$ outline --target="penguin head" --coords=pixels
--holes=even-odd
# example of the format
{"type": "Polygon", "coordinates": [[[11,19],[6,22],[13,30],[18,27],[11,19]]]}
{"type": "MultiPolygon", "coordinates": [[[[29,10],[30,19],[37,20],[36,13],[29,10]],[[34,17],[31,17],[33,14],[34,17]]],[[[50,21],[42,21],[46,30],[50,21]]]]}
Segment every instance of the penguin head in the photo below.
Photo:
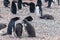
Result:
{"type": "Polygon", "coordinates": [[[34,19],[30,16],[26,17],[25,19],[23,19],[22,23],[26,24],[32,21],[34,19]]]}
{"type": "Polygon", "coordinates": [[[32,21],[34,19],[30,16],[29,16],[25,18],[27,21],[32,21]]]}
{"type": "Polygon", "coordinates": [[[15,17],[10,20],[12,20],[16,21],[20,19],[19,17],[15,17]]]}
{"type": "Polygon", "coordinates": [[[12,1],[12,4],[15,4],[15,1],[12,1]]]}

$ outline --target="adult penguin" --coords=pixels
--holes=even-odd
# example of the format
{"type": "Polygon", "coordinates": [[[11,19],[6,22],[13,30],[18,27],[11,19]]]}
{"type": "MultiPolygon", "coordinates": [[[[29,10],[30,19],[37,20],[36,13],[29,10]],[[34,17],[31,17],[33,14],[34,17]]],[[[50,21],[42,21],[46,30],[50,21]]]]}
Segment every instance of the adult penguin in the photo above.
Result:
{"type": "Polygon", "coordinates": [[[12,13],[15,14],[17,13],[17,10],[16,5],[14,1],[12,1],[11,10],[12,13]]]}
{"type": "Polygon", "coordinates": [[[25,18],[23,21],[24,24],[26,24],[25,28],[28,34],[28,37],[36,37],[35,29],[33,27],[25,18]]]}
{"type": "Polygon", "coordinates": [[[39,18],[49,20],[54,20],[54,17],[52,15],[46,14],[41,17],[39,18]]]}
{"type": "Polygon", "coordinates": [[[22,0],[18,0],[18,9],[22,9],[22,0]]]}
{"type": "Polygon", "coordinates": [[[15,17],[11,19],[8,25],[7,31],[8,32],[2,35],[12,35],[12,28],[15,33],[15,23],[18,19],[19,21],[19,17],[15,17]]]}
{"type": "Polygon", "coordinates": [[[29,2],[30,7],[29,10],[30,8],[30,13],[34,13],[35,11],[35,5],[32,1],[30,4],[29,2]]]}
{"type": "Polygon", "coordinates": [[[5,7],[9,7],[7,6],[11,3],[10,2],[9,0],[4,0],[3,3],[5,7]]]}
{"type": "Polygon", "coordinates": [[[37,0],[37,5],[35,5],[39,7],[39,13],[41,14],[41,18],[43,16],[42,9],[42,1],[41,0],[37,0]]]}
{"type": "Polygon", "coordinates": [[[54,4],[54,1],[52,0],[48,0],[48,4],[47,8],[50,8],[53,1],[54,4]]]}
{"type": "Polygon", "coordinates": [[[23,25],[21,23],[17,23],[16,25],[15,32],[18,38],[19,36],[19,39],[22,35],[23,29],[23,25]]]}

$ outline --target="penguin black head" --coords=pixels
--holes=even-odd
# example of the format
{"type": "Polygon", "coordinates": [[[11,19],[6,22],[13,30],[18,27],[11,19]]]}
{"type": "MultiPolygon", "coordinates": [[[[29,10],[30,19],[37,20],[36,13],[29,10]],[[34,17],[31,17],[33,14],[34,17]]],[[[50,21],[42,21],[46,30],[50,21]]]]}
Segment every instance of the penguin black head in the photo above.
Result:
{"type": "Polygon", "coordinates": [[[15,4],[15,1],[12,1],[12,4],[15,4]]]}
{"type": "Polygon", "coordinates": [[[10,20],[16,20],[14,21],[21,19],[19,17],[15,17],[10,20]]]}
{"type": "Polygon", "coordinates": [[[27,21],[32,21],[34,19],[30,16],[29,16],[25,18],[27,21]]]}

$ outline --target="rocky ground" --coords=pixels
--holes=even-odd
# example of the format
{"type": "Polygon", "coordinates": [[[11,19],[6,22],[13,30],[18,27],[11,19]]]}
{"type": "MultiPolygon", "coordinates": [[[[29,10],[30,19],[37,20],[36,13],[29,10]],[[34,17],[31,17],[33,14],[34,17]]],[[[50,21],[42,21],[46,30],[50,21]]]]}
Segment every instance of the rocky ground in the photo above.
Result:
{"type": "Polygon", "coordinates": [[[33,26],[35,29],[36,33],[36,37],[34,38],[30,38],[26,36],[28,36],[25,30],[23,30],[23,33],[22,38],[10,37],[8,35],[4,36],[1,35],[6,32],[7,28],[5,28],[1,30],[0,31],[0,40],[60,40],[60,6],[59,6],[55,4],[50,8],[46,8],[47,4],[45,3],[43,3],[43,8],[42,6],[43,10],[43,14],[48,14],[53,16],[54,18],[54,20],[47,20],[41,19],[36,15],[36,11],[35,13],[31,13],[29,12],[29,8],[27,7],[23,7],[22,10],[18,10],[17,14],[15,15],[12,14],[10,10],[10,8],[5,8],[2,3],[4,3],[0,1],[0,14],[1,18],[0,19],[0,23],[3,23],[7,25],[8,27],[8,24],[11,18],[16,17],[16,16],[20,17],[20,21],[19,19],[16,23],[20,22],[26,17],[30,15],[32,16],[34,20],[31,22],[30,22],[33,26]]]}

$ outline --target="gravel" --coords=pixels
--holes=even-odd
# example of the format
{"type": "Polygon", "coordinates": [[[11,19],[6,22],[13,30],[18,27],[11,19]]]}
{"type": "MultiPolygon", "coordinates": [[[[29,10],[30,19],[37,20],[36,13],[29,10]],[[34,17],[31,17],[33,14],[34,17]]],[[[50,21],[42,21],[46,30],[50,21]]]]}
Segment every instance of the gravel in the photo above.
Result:
{"type": "MultiPolygon", "coordinates": [[[[33,26],[35,29],[36,33],[36,37],[34,38],[29,38],[25,30],[26,29],[23,29],[23,33],[22,38],[18,38],[13,35],[12,34],[13,37],[8,36],[10,35],[2,36],[1,36],[4,32],[5,34],[7,30],[7,28],[5,28],[1,30],[0,29],[1,34],[0,32],[0,40],[60,40],[60,6],[59,6],[55,4],[53,4],[55,5],[50,8],[46,8],[46,5],[48,4],[44,3],[47,4],[42,6],[43,10],[43,14],[48,14],[53,16],[54,18],[54,20],[47,20],[41,19],[36,15],[36,11],[35,13],[30,13],[29,11],[29,7],[23,7],[22,10],[18,10],[17,14],[15,15],[12,14],[10,10],[10,8],[5,8],[0,2],[1,7],[0,5],[0,16],[4,17],[2,18],[0,18],[0,23],[3,23],[7,25],[8,27],[8,24],[11,18],[16,17],[16,16],[20,17],[20,21],[19,19],[16,23],[20,22],[26,17],[30,15],[32,16],[34,20],[31,22],[30,22],[33,26]]],[[[14,33],[13,32],[13,34],[14,34],[14,33]]]]}

